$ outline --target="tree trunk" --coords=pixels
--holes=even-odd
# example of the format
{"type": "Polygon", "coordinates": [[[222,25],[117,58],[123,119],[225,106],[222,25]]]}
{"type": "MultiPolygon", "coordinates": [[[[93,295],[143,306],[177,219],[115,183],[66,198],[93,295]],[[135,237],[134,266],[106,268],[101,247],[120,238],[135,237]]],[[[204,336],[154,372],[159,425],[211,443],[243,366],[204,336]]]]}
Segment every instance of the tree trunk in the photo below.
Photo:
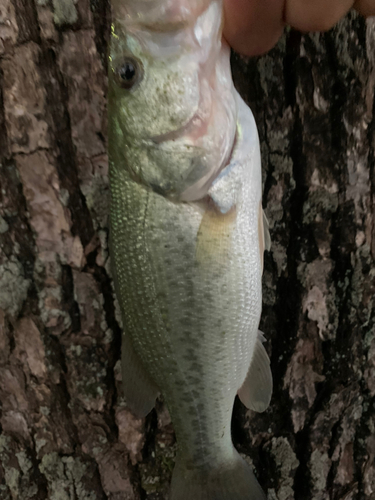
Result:
{"type": "MultiPolygon", "coordinates": [[[[108,172],[106,150],[106,44],[109,10],[105,0],[0,0],[0,418],[0,499],[117,500],[166,499],[176,448],[172,425],[162,401],[146,419],[136,419],[127,408],[121,394],[119,363],[121,333],[108,262],[108,172]]],[[[264,204],[270,223],[273,245],[265,260],[262,328],[267,338],[274,379],[274,395],[267,413],[255,415],[236,401],[233,422],[233,438],[238,449],[252,461],[269,500],[358,500],[375,498],[375,121],[374,117],[375,55],[375,22],[351,14],[327,34],[302,35],[289,30],[272,53],[251,61],[233,55],[234,78],[238,89],[253,109],[261,138],[264,173],[264,204]]]]}

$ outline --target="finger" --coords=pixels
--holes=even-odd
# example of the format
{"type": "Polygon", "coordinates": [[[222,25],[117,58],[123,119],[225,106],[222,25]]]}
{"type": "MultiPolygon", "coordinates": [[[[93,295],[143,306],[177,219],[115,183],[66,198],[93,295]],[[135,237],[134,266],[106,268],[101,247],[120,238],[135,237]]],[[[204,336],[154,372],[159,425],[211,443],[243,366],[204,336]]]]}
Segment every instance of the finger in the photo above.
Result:
{"type": "Polygon", "coordinates": [[[354,4],[354,8],[362,15],[366,17],[375,16],[375,1],[373,0],[357,0],[354,4]]]}
{"type": "Polygon", "coordinates": [[[224,30],[224,35],[230,45],[238,52],[250,56],[263,54],[272,48],[277,42],[283,31],[284,24],[283,19],[283,12],[284,0],[224,0],[224,13],[225,17],[224,30]]]}
{"type": "Polygon", "coordinates": [[[285,7],[285,21],[294,28],[301,31],[327,31],[339,21],[353,6],[354,0],[287,0],[285,7]]]}

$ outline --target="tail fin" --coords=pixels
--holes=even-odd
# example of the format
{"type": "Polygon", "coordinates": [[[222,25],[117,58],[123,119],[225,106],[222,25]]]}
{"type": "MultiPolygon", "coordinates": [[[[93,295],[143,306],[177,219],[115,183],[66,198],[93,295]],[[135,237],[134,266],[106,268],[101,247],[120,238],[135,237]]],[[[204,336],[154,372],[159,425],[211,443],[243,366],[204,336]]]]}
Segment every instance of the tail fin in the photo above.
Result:
{"type": "Polygon", "coordinates": [[[170,500],[266,500],[266,497],[248,464],[237,454],[235,458],[227,467],[209,471],[198,469],[193,469],[189,470],[185,468],[177,461],[172,478],[170,500]]]}

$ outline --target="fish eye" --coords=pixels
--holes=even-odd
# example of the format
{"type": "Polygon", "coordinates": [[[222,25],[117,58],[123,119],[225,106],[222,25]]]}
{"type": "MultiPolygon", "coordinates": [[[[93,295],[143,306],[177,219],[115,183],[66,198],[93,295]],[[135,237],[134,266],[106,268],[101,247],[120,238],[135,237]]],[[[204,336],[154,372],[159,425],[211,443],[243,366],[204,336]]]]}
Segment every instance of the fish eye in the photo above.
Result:
{"type": "Polygon", "coordinates": [[[119,86],[125,89],[131,89],[142,80],[143,74],[143,67],[140,61],[133,58],[128,57],[121,62],[115,70],[115,74],[116,80],[119,86]]]}

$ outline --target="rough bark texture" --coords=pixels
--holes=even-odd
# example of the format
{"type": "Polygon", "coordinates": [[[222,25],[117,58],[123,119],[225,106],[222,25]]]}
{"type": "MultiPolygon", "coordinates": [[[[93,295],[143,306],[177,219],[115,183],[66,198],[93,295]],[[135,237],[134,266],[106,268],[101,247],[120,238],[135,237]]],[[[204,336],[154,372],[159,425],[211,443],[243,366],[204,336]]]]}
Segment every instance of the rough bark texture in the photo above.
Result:
{"type": "MultiPolygon", "coordinates": [[[[162,402],[145,420],[136,419],[128,410],[121,395],[119,366],[120,330],[109,270],[107,243],[108,188],[106,142],[106,36],[109,18],[107,0],[0,0],[0,424],[0,499],[45,500],[166,499],[176,446],[172,426],[162,402]]],[[[270,500],[355,500],[375,499],[375,326],[374,303],[375,281],[375,141],[374,96],[375,74],[375,22],[350,15],[328,34],[303,35],[289,31],[269,55],[249,61],[233,56],[234,76],[238,88],[253,109],[261,136],[264,172],[264,205],[270,222],[273,247],[266,257],[264,280],[264,309],[261,327],[267,338],[275,384],[271,406],[262,416],[246,411],[237,400],[233,420],[233,438],[240,451],[249,457],[270,500]]]]}

